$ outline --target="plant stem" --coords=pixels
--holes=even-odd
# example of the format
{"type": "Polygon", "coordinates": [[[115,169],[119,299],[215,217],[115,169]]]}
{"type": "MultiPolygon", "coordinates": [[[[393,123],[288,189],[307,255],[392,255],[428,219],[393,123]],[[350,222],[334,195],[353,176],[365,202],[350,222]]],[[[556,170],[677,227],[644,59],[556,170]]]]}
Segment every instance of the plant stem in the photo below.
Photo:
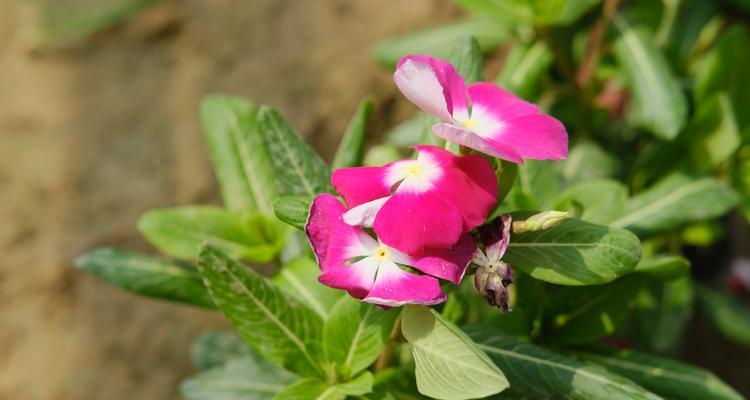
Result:
{"type": "Polygon", "coordinates": [[[615,14],[618,8],[620,0],[606,0],[603,6],[602,13],[591,29],[589,34],[589,38],[584,57],[576,76],[576,84],[583,89],[589,86],[593,77],[595,69],[599,61],[603,39],[608,25],[615,14]]]}
{"type": "Polygon", "coordinates": [[[401,322],[403,313],[399,312],[390,335],[387,343],[382,353],[375,362],[374,367],[374,373],[378,374],[377,373],[389,367],[390,366],[394,348],[401,333],[401,322]]]}

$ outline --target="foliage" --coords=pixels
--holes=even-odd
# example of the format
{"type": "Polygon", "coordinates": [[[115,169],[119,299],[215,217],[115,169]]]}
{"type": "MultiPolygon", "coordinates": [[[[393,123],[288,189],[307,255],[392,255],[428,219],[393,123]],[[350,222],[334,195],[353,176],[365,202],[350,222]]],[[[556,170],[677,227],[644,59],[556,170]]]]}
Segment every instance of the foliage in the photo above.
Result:
{"type": "MultiPolygon", "coordinates": [[[[178,261],[109,248],[96,249],[80,257],[75,264],[110,283],[142,295],[215,309],[223,313],[239,334],[210,332],[198,337],[191,351],[200,373],[181,384],[185,399],[418,399],[427,396],[440,399],[499,398],[648,399],[742,398],[711,372],[665,357],[679,354],[681,339],[691,316],[697,314],[738,345],[750,346],[750,311],[736,298],[691,277],[691,261],[682,251],[684,245],[711,244],[719,235],[695,236],[700,227],[722,226],[724,216],[736,210],[746,218],[750,216],[750,121],[746,112],[750,99],[743,73],[750,63],[748,27],[708,1],[524,0],[490,1],[456,0],[472,16],[460,22],[385,40],[374,50],[377,61],[390,68],[405,54],[422,53],[448,58],[468,82],[492,80],[562,120],[570,135],[570,156],[563,162],[528,160],[522,165],[491,159],[499,183],[498,204],[489,219],[509,213],[518,222],[540,211],[562,210],[572,217],[539,230],[512,233],[504,259],[514,270],[514,284],[510,290],[511,313],[503,314],[484,303],[468,275],[460,286],[444,284],[448,302],[432,308],[414,304],[387,310],[356,300],[318,282],[319,268],[303,241],[311,203],[320,193],[332,193],[331,168],[274,109],[229,96],[211,95],[202,103],[201,117],[224,206],[187,206],[149,211],[142,216],[137,227],[158,250],[178,261]],[[501,46],[506,50],[499,75],[484,77],[483,55],[501,46]],[[609,348],[604,344],[626,344],[633,349],[609,348]]],[[[397,160],[407,146],[423,143],[446,144],[429,130],[437,119],[422,112],[386,133],[384,143],[368,147],[367,123],[375,105],[369,98],[357,106],[332,164],[333,169],[397,160]]],[[[455,152],[468,151],[450,143],[445,148],[455,152]]]]}

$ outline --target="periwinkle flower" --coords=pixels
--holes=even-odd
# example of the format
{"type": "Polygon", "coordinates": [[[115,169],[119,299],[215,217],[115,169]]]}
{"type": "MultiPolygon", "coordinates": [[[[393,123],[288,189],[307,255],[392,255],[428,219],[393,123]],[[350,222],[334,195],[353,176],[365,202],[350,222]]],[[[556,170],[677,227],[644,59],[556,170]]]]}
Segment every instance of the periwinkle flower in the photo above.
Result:
{"type": "Polygon", "coordinates": [[[449,62],[424,55],[409,55],[399,60],[393,80],[404,95],[418,107],[445,122],[433,125],[433,131],[437,136],[498,158],[520,164],[525,158],[556,160],[567,158],[568,140],[566,129],[557,119],[539,112],[538,107],[519,98],[493,83],[485,82],[474,83],[467,87],[463,78],[449,62]]]}
{"type": "Polygon", "coordinates": [[[510,311],[510,303],[508,287],[513,281],[512,266],[502,261],[502,259],[509,244],[511,223],[512,219],[510,215],[504,215],[479,228],[479,234],[484,246],[484,252],[478,247],[472,260],[477,266],[475,273],[475,287],[488,303],[499,308],[503,312],[510,311]]]}

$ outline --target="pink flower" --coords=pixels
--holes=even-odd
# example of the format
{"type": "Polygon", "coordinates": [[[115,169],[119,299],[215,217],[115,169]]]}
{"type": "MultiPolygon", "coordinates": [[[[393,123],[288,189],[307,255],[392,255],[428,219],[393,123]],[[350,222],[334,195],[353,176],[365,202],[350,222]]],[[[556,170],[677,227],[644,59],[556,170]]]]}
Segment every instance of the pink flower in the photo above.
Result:
{"type": "Polygon", "coordinates": [[[333,172],[332,183],[337,192],[343,197],[349,209],[342,218],[347,224],[371,227],[384,244],[411,255],[421,255],[427,248],[448,248],[457,243],[463,234],[482,224],[496,202],[498,186],[497,179],[489,162],[481,157],[473,155],[460,157],[435,146],[417,146],[418,158],[398,161],[379,167],[359,167],[339,169],[333,172]]]}
{"type": "Polygon", "coordinates": [[[424,55],[412,55],[400,59],[393,80],[405,96],[420,108],[446,122],[433,125],[433,132],[438,136],[495,157],[516,163],[523,163],[523,158],[559,160],[567,157],[567,133],[564,126],[553,117],[539,113],[538,107],[521,99],[490,82],[474,83],[467,88],[464,80],[448,62],[424,55]]]}
{"type": "Polygon", "coordinates": [[[346,209],[332,194],[320,194],[313,202],[305,229],[322,272],[318,279],[322,283],[331,287],[346,290],[354,297],[370,303],[388,307],[411,303],[431,305],[445,301],[446,297],[441,290],[439,281],[436,277],[448,280],[456,284],[460,282],[477,246],[469,234],[465,234],[451,248],[435,249],[426,249],[420,257],[409,256],[373,238],[360,227],[352,226],[343,221],[343,215],[346,209]],[[400,266],[409,266],[432,276],[415,274],[406,271],[400,266]]]}

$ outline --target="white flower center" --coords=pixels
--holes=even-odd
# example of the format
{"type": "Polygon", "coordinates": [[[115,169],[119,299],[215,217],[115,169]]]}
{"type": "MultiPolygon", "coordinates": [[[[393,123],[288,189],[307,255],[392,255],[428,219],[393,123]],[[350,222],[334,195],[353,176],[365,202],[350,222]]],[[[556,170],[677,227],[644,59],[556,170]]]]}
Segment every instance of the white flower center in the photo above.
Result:
{"type": "Polygon", "coordinates": [[[399,183],[397,191],[422,192],[432,189],[435,183],[443,173],[441,166],[429,154],[421,153],[416,160],[405,160],[394,163],[389,169],[385,178],[386,184],[391,187],[399,183]]]}

